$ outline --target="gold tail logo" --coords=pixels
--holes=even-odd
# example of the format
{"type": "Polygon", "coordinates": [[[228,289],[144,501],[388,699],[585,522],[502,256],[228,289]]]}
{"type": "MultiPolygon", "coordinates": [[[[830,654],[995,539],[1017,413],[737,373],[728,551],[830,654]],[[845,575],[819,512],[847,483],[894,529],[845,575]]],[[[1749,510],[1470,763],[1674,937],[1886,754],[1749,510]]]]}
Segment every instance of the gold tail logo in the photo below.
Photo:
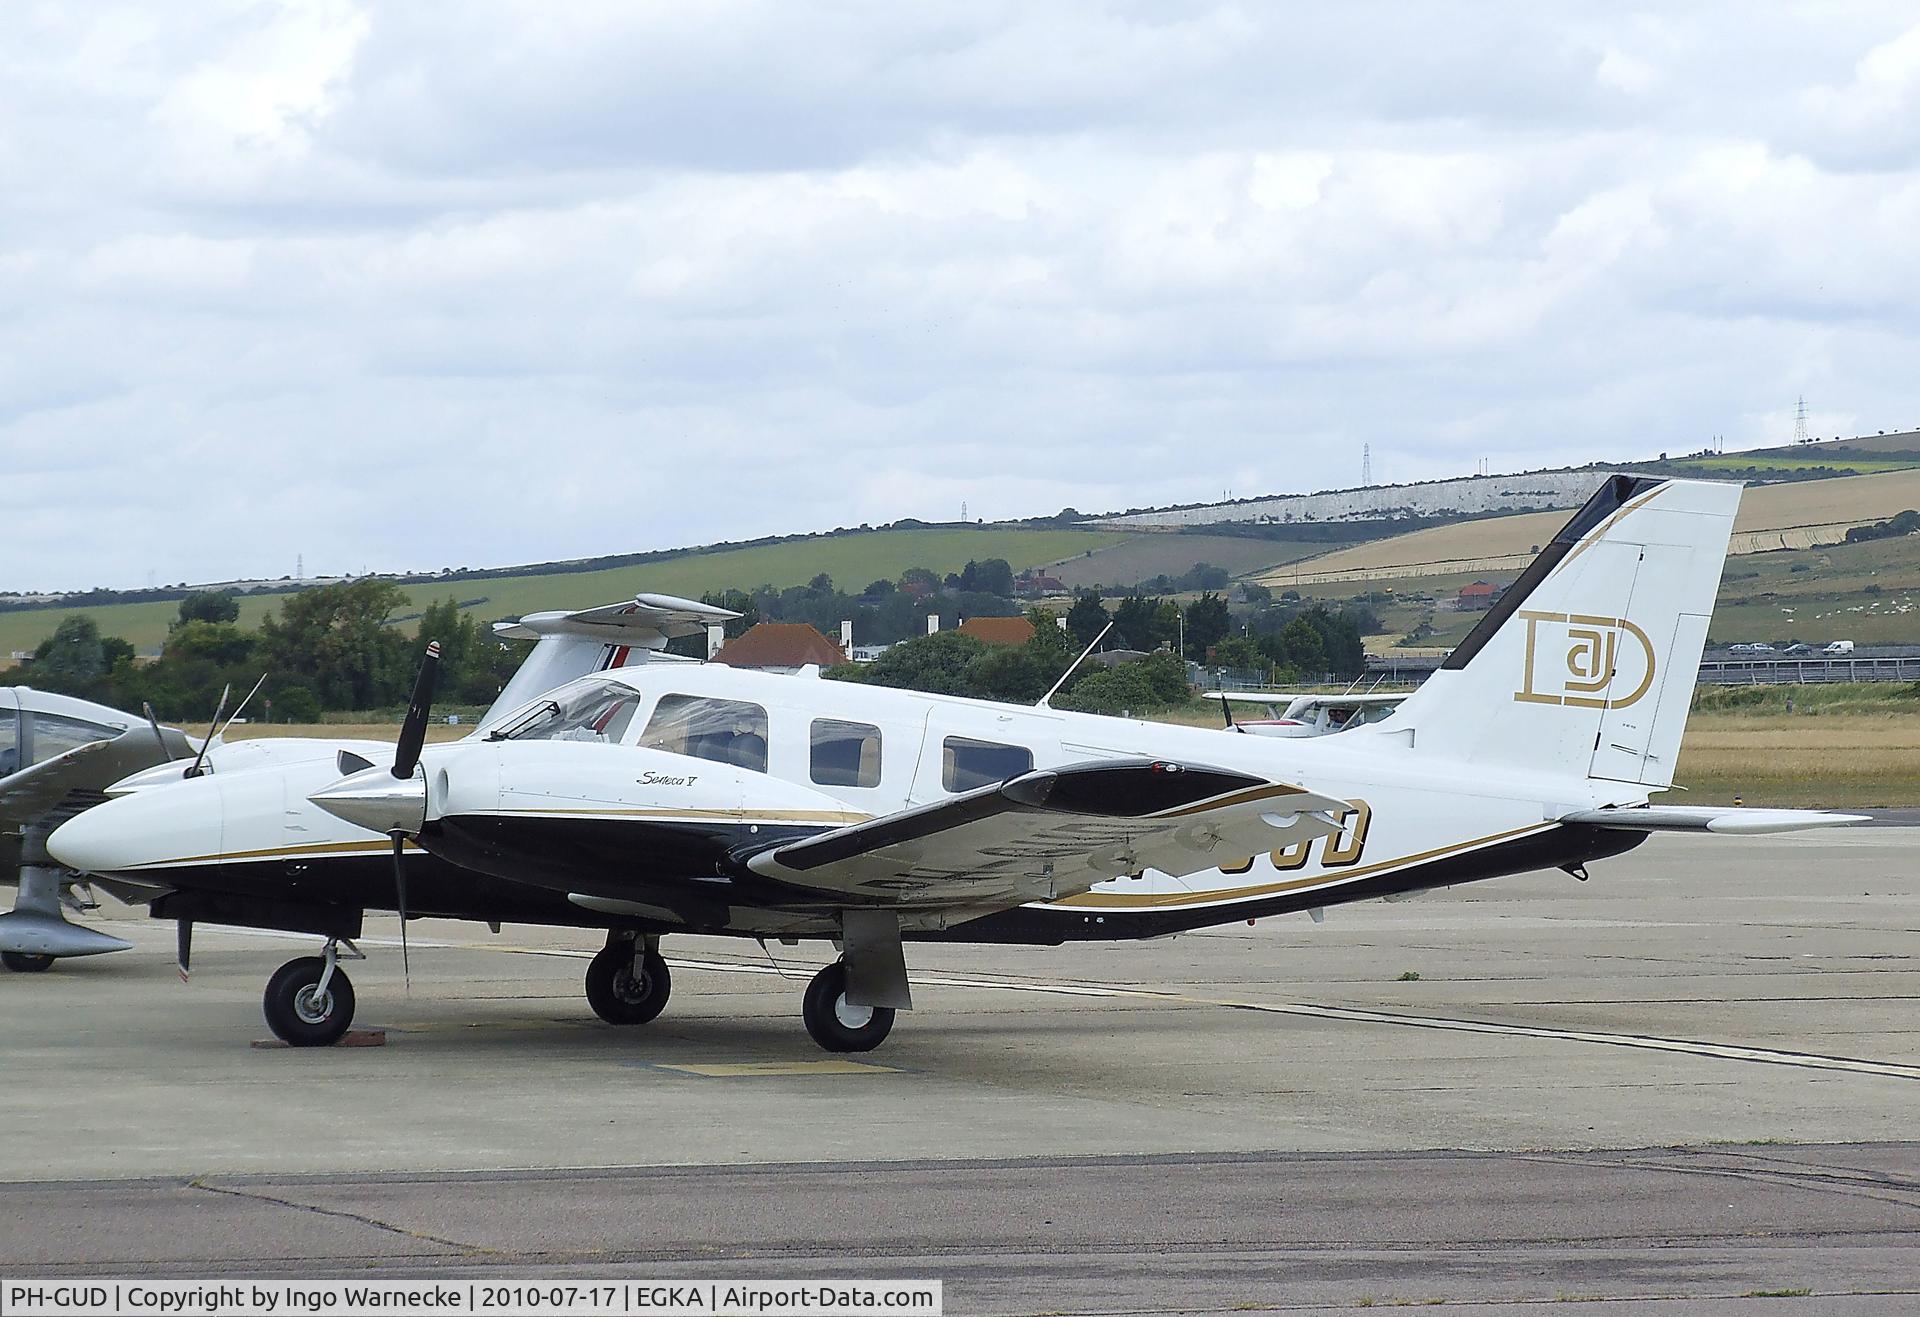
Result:
{"type": "Polygon", "coordinates": [[[1651,642],[1644,630],[1628,619],[1522,610],[1515,615],[1526,624],[1523,681],[1513,698],[1519,702],[1602,709],[1628,707],[1643,698],[1653,683],[1657,666],[1651,642]]]}

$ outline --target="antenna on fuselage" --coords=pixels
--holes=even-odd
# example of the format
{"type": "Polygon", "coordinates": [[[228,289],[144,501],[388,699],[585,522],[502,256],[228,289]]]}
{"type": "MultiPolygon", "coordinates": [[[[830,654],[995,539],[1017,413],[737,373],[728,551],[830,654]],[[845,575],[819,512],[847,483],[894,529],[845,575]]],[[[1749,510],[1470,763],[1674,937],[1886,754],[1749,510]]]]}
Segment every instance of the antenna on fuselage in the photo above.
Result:
{"type": "Polygon", "coordinates": [[[1110,619],[1095,638],[1064,672],[1048,691],[1036,704],[1035,708],[1050,708],[1050,700],[1061,688],[1080,665],[1094,650],[1114,624],[1110,619]]]}

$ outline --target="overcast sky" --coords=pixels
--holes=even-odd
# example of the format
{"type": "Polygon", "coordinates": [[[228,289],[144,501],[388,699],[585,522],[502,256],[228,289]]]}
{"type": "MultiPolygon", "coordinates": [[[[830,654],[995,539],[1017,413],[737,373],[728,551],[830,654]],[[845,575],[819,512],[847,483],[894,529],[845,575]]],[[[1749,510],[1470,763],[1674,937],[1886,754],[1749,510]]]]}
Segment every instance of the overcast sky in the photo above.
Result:
{"type": "Polygon", "coordinates": [[[897,519],[1016,516],[1353,485],[1370,442],[1375,478],[1406,479],[1689,449],[1722,434],[1730,448],[1790,438],[1799,393],[1819,435],[1920,425],[1920,13],[1905,3],[1681,6],[938,3],[14,3],[0,14],[0,589],[135,585],[282,573],[498,565],[897,519]]]}

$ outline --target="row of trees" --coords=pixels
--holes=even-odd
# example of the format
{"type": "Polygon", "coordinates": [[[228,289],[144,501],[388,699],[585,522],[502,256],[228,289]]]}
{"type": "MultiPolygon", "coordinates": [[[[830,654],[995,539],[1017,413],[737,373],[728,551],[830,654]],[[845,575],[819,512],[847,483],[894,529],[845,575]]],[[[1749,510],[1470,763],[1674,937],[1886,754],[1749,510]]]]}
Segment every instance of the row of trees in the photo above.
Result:
{"type": "MultiPolygon", "coordinates": [[[[1059,707],[1111,713],[1161,710],[1188,698],[1185,656],[1224,667],[1268,670],[1281,682],[1359,675],[1364,667],[1363,631],[1379,627],[1366,609],[1305,606],[1296,598],[1252,611],[1241,625],[1223,597],[1208,591],[1182,608],[1170,599],[1130,594],[1111,609],[1091,590],[1077,596],[1062,630],[1051,613],[1033,611],[1034,635],[1024,646],[993,646],[952,629],[959,616],[1010,615],[1014,610],[997,596],[962,591],[922,594],[927,583],[910,573],[900,582],[874,582],[857,597],[844,594],[823,574],[805,586],[708,595],[708,601],[744,614],[727,629],[735,635],[759,620],[805,621],[832,635],[843,617],[855,618],[856,640],[897,642],[876,663],[839,668],[829,676],[934,692],[1030,704],[1052,687],[1076,655],[1112,624],[1101,647],[1147,651],[1146,659],[1107,667],[1093,660],[1074,673],[1056,700],[1059,707]],[[924,617],[935,610],[944,618],[940,633],[925,635],[924,617]]],[[[159,659],[140,664],[126,640],[101,634],[92,616],[70,615],[36,652],[31,678],[34,685],[133,710],[146,701],[164,718],[185,721],[209,717],[224,685],[246,690],[262,672],[269,674],[256,712],[280,721],[311,722],[327,711],[388,709],[404,704],[426,639],[442,642],[440,699],[455,706],[489,704],[524,656],[525,646],[502,643],[451,597],[428,606],[411,634],[389,620],[408,600],[394,583],[372,579],[310,588],[284,598],[255,630],[240,625],[238,601],[230,594],[198,593],[182,600],[159,659]]],[[[704,655],[703,635],[675,642],[681,652],[704,655]]]]}
{"type": "Polygon", "coordinates": [[[449,704],[489,703],[524,656],[526,646],[501,644],[451,598],[428,607],[412,636],[387,620],[408,602],[404,591],[389,581],[366,580],[311,588],[283,598],[278,613],[268,615],[256,630],[240,626],[237,601],[229,594],[193,594],[182,600],[158,660],[136,664],[133,646],[121,638],[102,635],[95,620],[85,613],[68,616],[36,652],[30,680],[38,687],[136,711],[146,701],[166,720],[185,721],[210,717],[226,684],[243,693],[265,672],[259,715],[269,706],[276,721],[311,722],[327,711],[380,709],[406,703],[426,639],[442,642],[440,697],[449,704]]]}
{"type": "MultiPolygon", "coordinates": [[[[1034,635],[1021,646],[990,645],[966,633],[948,631],[901,641],[869,665],[842,665],[825,673],[828,678],[1022,704],[1034,703],[1056,684],[1083,647],[1046,612],[1037,609],[1028,615],[1034,626],[1034,635]]],[[[1173,653],[1159,652],[1109,668],[1091,660],[1074,671],[1052,703],[1059,708],[1099,713],[1154,712],[1182,703],[1190,697],[1186,665],[1173,653]]]]}

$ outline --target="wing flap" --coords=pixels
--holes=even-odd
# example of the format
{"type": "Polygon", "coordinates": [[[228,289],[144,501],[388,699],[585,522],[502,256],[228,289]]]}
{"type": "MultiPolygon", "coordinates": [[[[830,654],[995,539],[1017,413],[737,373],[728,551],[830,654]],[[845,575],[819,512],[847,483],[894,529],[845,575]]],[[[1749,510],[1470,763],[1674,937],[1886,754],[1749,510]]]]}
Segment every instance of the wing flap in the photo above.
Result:
{"type": "Polygon", "coordinates": [[[895,906],[1000,907],[1076,894],[1107,880],[1152,868],[1178,877],[1215,867],[1223,860],[1334,833],[1347,804],[1293,786],[1225,770],[1160,761],[1130,759],[1087,763],[1031,773],[937,802],[771,849],[748,859],[753,872],[789,885],[895,906]]]}

